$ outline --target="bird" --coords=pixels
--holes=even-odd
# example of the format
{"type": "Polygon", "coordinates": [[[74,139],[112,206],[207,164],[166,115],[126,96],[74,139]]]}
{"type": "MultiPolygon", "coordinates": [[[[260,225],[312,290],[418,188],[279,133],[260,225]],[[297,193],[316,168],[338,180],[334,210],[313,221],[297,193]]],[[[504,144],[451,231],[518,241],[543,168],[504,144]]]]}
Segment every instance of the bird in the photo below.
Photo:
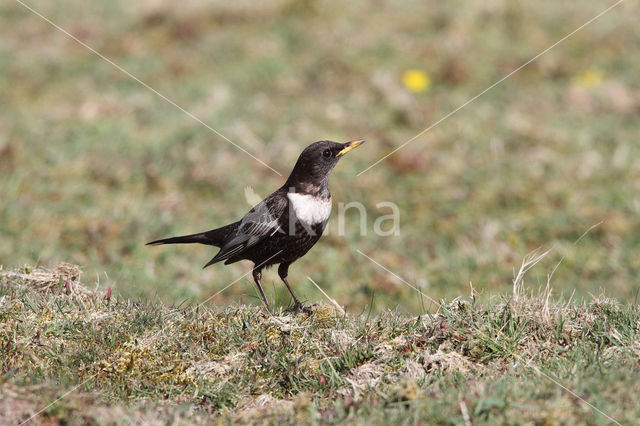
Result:
{"type": "Polygon", "coordinates": [[[262,285],[262,269],[278,264],[278,274],[293,298],[293,311],[306,310],[295,294],[288,280],[288,271],[291,264],[306,254],[319,240],[325,229],[331,213],[332,201],[329,185],[329,175],[341,158],[347,153],[365,142],[362,138],[344,143],[340,143],[327,140],[315,142],[305,148],[298,158],[288,178],[282,186],[250,209],[240,220],[221,227],[204,232],[152,241],[145,245],[182,244],[196,243],[218,247],[219,251],[202,269],[222,261],[227,265],[243,260],[253,261],[252,277],[267,310],[271,310],[262,285]]]}

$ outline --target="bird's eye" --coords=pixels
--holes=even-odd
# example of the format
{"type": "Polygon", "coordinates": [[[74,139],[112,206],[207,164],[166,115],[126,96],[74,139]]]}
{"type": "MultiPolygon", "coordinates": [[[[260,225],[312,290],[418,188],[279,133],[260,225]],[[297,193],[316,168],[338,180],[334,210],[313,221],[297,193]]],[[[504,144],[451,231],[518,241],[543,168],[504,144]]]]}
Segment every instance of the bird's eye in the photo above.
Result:
{"type": "Polygon", "coordinates": [[[327,150],[324,150],[322,156],[323,154],[323,157],[327,158],[331,156],[331,151],[329,149],[325,149],[327,150]]]}

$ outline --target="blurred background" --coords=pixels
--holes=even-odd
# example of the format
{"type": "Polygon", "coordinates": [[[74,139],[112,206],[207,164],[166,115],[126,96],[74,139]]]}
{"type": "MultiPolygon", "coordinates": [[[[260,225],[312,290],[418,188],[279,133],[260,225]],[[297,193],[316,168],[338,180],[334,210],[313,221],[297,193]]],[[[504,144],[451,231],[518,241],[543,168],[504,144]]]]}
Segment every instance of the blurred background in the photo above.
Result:
{"type": "MultiPolygon", "coordinates": [[[[324,298],[306,279],[307,274],[352,313],[389,308],[415,314],[429,306],[416,292],[357,252],[365,253],[434,299],[468,296],[470,281],[482,298],[509,293],[514,272],[526,254],[541,246],[555,249],[525,280],[533,290],[543,285],[558,262],[564,259],[551,280],[556,294],[582,296],[600,292],[633,303],[640,289],[640,111],[638,2],[623,3],[376,166],[358,175],[373,163],[614,3],[609,1],[561,2],[546,0],[469,2],[465,1],[265,1],[58,1],[30,0],[27,4],[286,176],[282,178],[46,22],[18,2],[4,1],[0,6],[0,264],[10,268],[26,264],[55,265],[63,260],[83,266],[85,282],[113,288],[123,296],[174,304],[201,302],[250,270],[250,262],[200,269],[217,251],[205,246],[144,247],[152,239],[212,229],[237,219],[249,209],[244,195],[247,185],[264,197],[282,184],[301,150],[315,140],[367,138],[368,143],[346,157],[331,175],[335,214],[324,239],[290,269],[290,281],[300,296],[311,303],[324,298]],[[373,232],[374,219],[389,212],[375,206],[389,200],[400,208],[400,236],[380,237],[373,232]],[[361,235],[357,210],[347,212],[345,236],[337,234],[337,202],[361,201],[368,209],[367,235],[361,235]]],[[[208,303],[259,303],[249,275],[208,303]]],[[[265,277],[267,295],[281,305],[290,303],[286,290],[272,269],[265,277]]]]}

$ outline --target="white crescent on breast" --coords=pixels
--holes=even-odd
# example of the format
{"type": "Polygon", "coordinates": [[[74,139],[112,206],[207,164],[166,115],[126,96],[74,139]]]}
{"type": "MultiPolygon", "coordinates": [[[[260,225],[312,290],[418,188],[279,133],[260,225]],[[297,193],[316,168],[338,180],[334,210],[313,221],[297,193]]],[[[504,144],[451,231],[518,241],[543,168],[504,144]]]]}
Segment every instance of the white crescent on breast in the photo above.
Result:
{"type": "Polygon", "coordinates": [[[330,216],[332,205],[331,198],[325,199],[306,194],[292,193],[288,193],[287,196],[292,206],[296,216],[300,221],[308,225],[314,225],[326,221],[330,216]]]}

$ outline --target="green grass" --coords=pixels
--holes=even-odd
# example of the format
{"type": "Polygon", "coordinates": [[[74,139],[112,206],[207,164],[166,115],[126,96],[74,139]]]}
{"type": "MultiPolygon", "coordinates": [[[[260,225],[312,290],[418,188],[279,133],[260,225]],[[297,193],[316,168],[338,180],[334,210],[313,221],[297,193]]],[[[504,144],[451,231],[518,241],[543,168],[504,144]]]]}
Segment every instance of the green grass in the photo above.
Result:
{"type": "Polygon", "coordinates": [[[461,298],[440,306],[435,314],[411,317],[390,310],[377,315],[342,315],[327,305],[315,306],[312,314],[289,315],[279,310],[274,317],[260,308],[232,305],[223,309],[200,306],[169,307],[156,303],[136,302],[107,294],[104,289],[90,290],[78,279],[79,268],[62,264],[52,271],[37,269],[3,271],[0,276],[0,327],[1,415],[9,422],[22,422],[43,407],[37,421],[67,424],[148,422],[161,417],[163,422],[184,424],[209,421],[244,423],[397,423],[464,424],[464,416],[474,424],[517,423],[575,423],[608,424],[610,420],[553,382],[558,382],[615,420],[631,424],[640,414],[635,396],[640,389],[638,354],[640,314],[636,305],[624,305],[600,295],[582,304],[550,298],[550,288],[535,296],[525,291],[520,280],[515,295],[484,300],[461,298]],[[47,408],[69,389],[76,390],[47,408]]]}
{"type": "MultiPolygon", "coordinates": [[[[567,6],[548,1],[486,5],[463,2],[408,2],[402,8],[389,4],[306,2],[275,1],[259,5],[222,4],[188,1],[178,6],[123,2],[32,1],[28,4],[286,175],[302,148],[316,140],[366,138],[369,142],[340,163],[331,179],[336,214],[338,202],[362,201],[369,209],[368,235],[360,236],[356,211],[347,213],[346,236],[338,236],[336,217],[329,224],[329,235],[291,269],[290,280],[303,298],[315,302],[322,297],[304,278],[309,274],[337,301],[358,312],[373,300],[375,313],[399,306],[415,314],[422,308],[412,292],[355,251],[362,250],[437,300],[466,294],[469,281],[486,294],[507,292],[513,264],[539,245],[557,247],[546,268],[565,258],[556,274],[557,290],[581,298],[601,291],[627,302],[638,292],[640,236],[638,146],[638,46],[637,3],[625,2],[373,169],[357,177],[366,167],[604,9],[609,1],[567,6]],[[389,212],[375,209],[379,201],[397,202],[401,213],[401,236],[379,237],[373,233],[373,219],[389,212]],[[411,93],[402,84],[402,72],[413,67],[428,73],[433,84],[423,93],[411,93]],[[576,245],[572,243],[592,225],[603,222],[576,245]]],[[[264,197],[284,180],[17,4],[10,1],[0,7],[0,198],[0,261],[3,265],[76,263],[126,297],[158,298],[166,303],[203,300],[249,270],[248,264],[200,269],[215,252],[208,247],[147,248],[144,243],[156,238],[209,229],[234,221],[249,209],[242,193],[247,185],[264,197]]],[[[216,303],[257,303],[249,277],[216,298],[216,303]]],[[[265,277],[270,297],[287,305],[287,293],[274,272],[265,277]]]]}
{"type": "Polygon", "coordinates": [[[367,143],[344,159],[331,176],[334,212],[326,237],[290,269],[289,281],[308,304],[325,299],[305,277],[310,276],[347,311],[347,318],[336,318],[326,306],[309,318],[282,315],[290,297],[273,270],[264,274],[266,293],[278,311],[274,318],[263,313],[249,274],[213,299],[208,298],[250,270],[248,262],[200,269],[216,252],[203,246],[145,248],[151,239],[210,229],[237,219],[249,209],[243,193],[248,185],[263,197],[282,184],[283,179],[13,1],[0,4],[0,263],[7,272],[28,264],[51,269],[62,262],[81,265],[89,289],[66,295],[65,283],[43,273],[44,285],[4,274],[0,290],[2,397],[18,416],[25,416],[87,379],[77,390],[45,411],[42,418],[64,422],[150,422],[159,416],[187,423],[206,420],[241,421],[410,422],[464,423],[464,410],[473,423],[607,423],[603,417],[538,373],[547,374],[618,420],[629,423],[637,418],[637,300],[640,270],[640,143],[640,112],[638,3],[626,1],[366,173],[358,173],[614,3],[609,1],[564,4],[551,1],[462,2],[347,2],[328,1],[210,2],[187,0],[172,5],[149,1],[30,1],[29,5],[285,175],[305,145],[320,139],[367,139],[367,143]],[[553,249],[528,276],[529,288],[544,289],[553,270],[554,294],[549,303],[513,287],[513,266],[539,246],[553,249]],[[381,237],[372,233],[375,217],[389,212],[375,206],[389,200],[400,208],[400,236],[381,237]],[[368,209],[367,235],[360,235],[357,211],[347,213],[345,235],[338,235],[337,202],[361,201],[368,209]],[[403,85],[403,72],[418,69],[430,76],[429,90],[415,94],[403,85]],[[393,276],[358,253],[358,249],[442,304],[440,310],[393,276]],[[472,282],[478,302],[466,300],[472,282]],[[110,304],[103,299],[107,288],[114,289],[110,304]]]}

